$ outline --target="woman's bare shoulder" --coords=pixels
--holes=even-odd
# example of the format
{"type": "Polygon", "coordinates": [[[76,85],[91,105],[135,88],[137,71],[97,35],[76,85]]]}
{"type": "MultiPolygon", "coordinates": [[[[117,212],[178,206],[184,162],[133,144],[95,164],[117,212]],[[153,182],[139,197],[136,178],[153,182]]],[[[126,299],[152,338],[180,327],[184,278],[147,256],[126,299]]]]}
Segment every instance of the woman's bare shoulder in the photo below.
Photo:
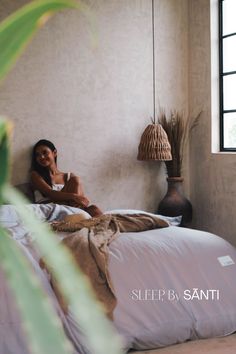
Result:
{"type": "Polygon", "coordinates": [[[41,177],[37,171],[33,170],[31,171],[30,172],[30,178],[31,180],[36,178],[36,179],[41,177]]]}
{"type": "Polygon", "coordinates": [[[31,171],[30,172],[30,176],[40,176],[37,171],[33,170],[31,171]]]}
{"type": "Polygon", "coordinates": [[[43,183],[44,184],[45,182],[41,175],[36,171],[34,170],[33,169],[30,173],[30,181],[32,185],[33,183],[33,186],[37,186],[38,188],[38,183],[41,183],[39,184],[43,183]]]}

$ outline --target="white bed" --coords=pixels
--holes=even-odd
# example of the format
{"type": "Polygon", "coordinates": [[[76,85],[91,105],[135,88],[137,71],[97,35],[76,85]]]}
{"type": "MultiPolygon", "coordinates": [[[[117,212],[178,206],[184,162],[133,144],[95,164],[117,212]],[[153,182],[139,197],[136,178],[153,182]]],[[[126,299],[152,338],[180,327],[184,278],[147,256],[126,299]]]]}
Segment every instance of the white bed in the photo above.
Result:
{"type": "MultiPolygon", "coordinates": [[[[122,337],[124,350],[132,349],[141,350],[161,347],[199,338],[205,338],[228,335],[236,331],[236,249],[220,237],[205,232],[172,226],[166,228],[136,233],[124,233],[110,245],[109,270],[118,302],[114,312],[114,325],[122,337]]],[[[75,346],[75,353],[87,353],[86,344],[71,312],[65,317],[59,306],[45,274],[38,265],[39,256],[33,249],[33,240],[24,228],[12,206],[3,206],[0,210],[0,221],[6,227],[33,265],[47,292],[53,299],[55,306],[64,326],[66,332],[75,346]]],[[[9,292],[1,272],[0,315],[0,354],[28,354],[21,330],[20,320],[15,309],[12,298],[7,296],[9,292]]],[[[50,221],[63,219],[65,215],[79,212],[79,209],[52,204],[31,206],[39,218],[50,221]]]]}

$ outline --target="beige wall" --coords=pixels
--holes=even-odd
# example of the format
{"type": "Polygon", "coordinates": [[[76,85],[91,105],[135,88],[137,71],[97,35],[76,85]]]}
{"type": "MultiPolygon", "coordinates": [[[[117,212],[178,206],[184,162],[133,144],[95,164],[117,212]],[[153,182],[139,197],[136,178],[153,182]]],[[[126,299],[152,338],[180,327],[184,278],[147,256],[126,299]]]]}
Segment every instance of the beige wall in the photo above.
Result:
{"type": "MultiPolygon", "coordinates": [[[[236,239],[235,235],[236,223],[235,213],[236,207],[236,171],[235,154],[211,153],[211,127],[212,111],[216,112],[215,102],[211,108],[211,54],[210,50],[211,46],[210,27],[210,1],[206,0],[191,0],[189,6],[190,36],[190,60],[189,64],[190,72],[190,112],[196,112],[202,108],[203,114],[199,126],[195,131],[191,140],[190,159],[191,183],[191,198],[194,209],[194,223],[195,227],[210,231],[221,235],[236,245],[236,239]]],[[[213,46],[212,50],[212,62],[216,54],[217,47],[213,46]]],[[[212,90],[216,89],[217,82],[213,80],[213,85],[212,90]]]]}
{"type": "MultiPolygon", "coordinates": [[[[152,47],[151,24],[151,0],[91,0],[87,2],[91,7],[95,17],[98,41],[95,48],[89,36],[89,25],[79,12],[69,10],[56,15],[37,35],[14,69],[0,88],[0,111],[11,118],[15,124],[14,137],[12,147],[13,164],[12,183],[19,183],[26,180],[29,167],[30,148],[39,138],[48,138],[54,142],[59,152],[59,167],[64,171],[72,171],[82,177],[86,193],[104,209],[115,208],[140,208],[154,211],[166,188],[164,164],[159,162],[140,162],[136,160],[137,149],[141,133],[147,124],[152,113],[152,47]]],[[[157,0],[156,5],[156,68],[157,97],[161,105],[168,110],[175,108],[187,110],[188,94],[188,85],[187,66],[188,62],[187,11],[187,0],[157,0]]],[[[11,0],[1,0],[0,13],[1,19],[27,1],[11,0]]]]}

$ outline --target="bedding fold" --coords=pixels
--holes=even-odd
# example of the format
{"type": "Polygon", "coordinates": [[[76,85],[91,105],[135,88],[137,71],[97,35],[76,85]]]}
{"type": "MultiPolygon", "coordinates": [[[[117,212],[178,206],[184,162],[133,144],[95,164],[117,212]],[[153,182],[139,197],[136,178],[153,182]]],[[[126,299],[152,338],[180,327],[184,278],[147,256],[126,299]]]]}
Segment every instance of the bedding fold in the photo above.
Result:
{"type": "MultiPolygon", "coordinates": [[[[108,270],[109,244],[124,232],[135,232],[146,231],[151,229],[167,227],[168,223],[155,216],[144,215],[140,214],[132,215],[111,215],[107,214],[99,217],[81,221],[65,222],[54,223],[53,228],[55,231],[72,232],[64,237],[62,243],[69,249],[80,268],[89,279],[98,299],[104,306],[107,316],[112,319],[113,311],[116,305],[116,298],[110,276],[108,270]]],[[[65,312],[67,309],[67,305],[64,300],[59,291],[55,280],[52,276],[50,271],[52,285],[60,303],[65,312]]],[[[45,266],[44,262],[41,261],[41,265],[45,266]]]]}

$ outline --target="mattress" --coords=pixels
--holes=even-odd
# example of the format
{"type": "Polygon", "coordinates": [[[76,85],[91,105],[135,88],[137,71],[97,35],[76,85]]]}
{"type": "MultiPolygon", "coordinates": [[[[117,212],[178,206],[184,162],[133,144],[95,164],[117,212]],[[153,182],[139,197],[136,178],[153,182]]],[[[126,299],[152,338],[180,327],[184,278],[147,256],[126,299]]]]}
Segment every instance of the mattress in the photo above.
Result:
{"type": "MultiPolygon", "coordinates": [[[[110,245],[109,254],[109,271],[118,302],[114,312],[114,318],[113,325],[122,338],[123,349],[126,351],[130,349],[143,350],[163,347],[195,339],[225,336],[236,331],[236,249],[220,237],[206,232],[173,226],[169,220],[170,226],[166,228],[136,233],[123,233],[110,245]]],[[[48,295],[53,301],[56,311],[62,322],[66,333],[73,343],[76,353],[84,354],[89,352],[86,342],[79,325],[74,318],[73,313],[64,314],[61,309],[45,274],[38,265],[39,256],[33,249],[33,239],[24,228],[12,206],[5,206],[0,208],[0,219],[32,264],[48,295]]],[[[28,354],[22,329],[22,324],[14,305],[14,300],[8,296],[9,292],[6,282],[2,279],[0,285],[1,289],[0,306],[0,354],[28,354]]],[[[44,221],[61,220],[66,215],[81,212],[78,209],[54,204],[32,206],[37,217],[44,221]]]]}

